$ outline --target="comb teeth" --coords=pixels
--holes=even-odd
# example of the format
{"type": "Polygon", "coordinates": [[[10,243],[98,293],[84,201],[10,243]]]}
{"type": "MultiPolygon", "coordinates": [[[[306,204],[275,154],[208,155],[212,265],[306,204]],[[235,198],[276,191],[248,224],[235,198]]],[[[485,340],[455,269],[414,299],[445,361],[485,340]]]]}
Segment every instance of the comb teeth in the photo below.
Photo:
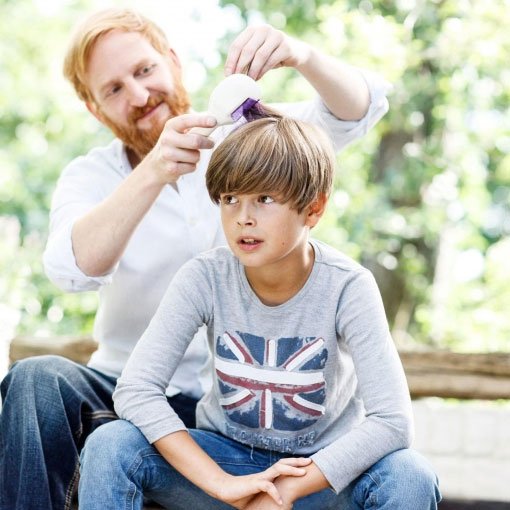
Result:
{"type": "Polygon", "coordinates": [[[232,112],[231,116],[234,122],[238,120],[242,117],[244,117],[249,121],[259,117],[256,116],[252,118],[252,110],[258,110],[257,106],[259,101],[251,98],[247,98],[237,109],[232,112]]]}
{"type": "Polygon", "coordinates": [[[256,101],[251,107],[244,112],[244,116],[248,123],[249,122],[250,122],[258,119],[267,117],[268,115],[267,114],[260,103],[260,102],[256,101]]]}

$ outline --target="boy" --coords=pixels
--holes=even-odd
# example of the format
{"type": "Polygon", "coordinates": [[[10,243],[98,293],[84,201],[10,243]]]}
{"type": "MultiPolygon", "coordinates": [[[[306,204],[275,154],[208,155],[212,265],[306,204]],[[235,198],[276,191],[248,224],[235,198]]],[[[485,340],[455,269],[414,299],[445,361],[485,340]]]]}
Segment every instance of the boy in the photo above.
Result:
{"type": "Polygon", "coordinates": [[[124,419],[102,426],[86,444],[81,458],[85,470],[79,488],[80,509],[142,508],[144,493],[168,508],[311,509],[369,508],[400,510],[436,509],[439,496],[435,476],[423,460],[409,449],[412,433],[411,405],[403,371],[388,330],[384,310],[375,281],[367,270],[326,244],[308,238],[323,213],[331,187],[334,158],[329,142],[317,129],[307,124],[275,115],[248,123],[228,136],[213,153],[205,178],[212,201],[220,204],[222,224],[230,249],[218,248],[188,262],[173,279],[154,318],[134,350],[114,393],[115,410],[124,419]],[[187,430],[165,399],[165,388],[196,330],[206,323],[214,367],[214,388],[200,401],[197,411],[197,429],[187,430]]]}

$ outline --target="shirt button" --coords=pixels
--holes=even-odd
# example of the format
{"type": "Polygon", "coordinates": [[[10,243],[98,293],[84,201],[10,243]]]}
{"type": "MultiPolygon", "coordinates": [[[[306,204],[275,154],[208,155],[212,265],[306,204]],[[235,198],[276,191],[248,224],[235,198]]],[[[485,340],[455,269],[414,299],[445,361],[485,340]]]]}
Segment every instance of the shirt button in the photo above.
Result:
{"type": "Polygon", "coordinates": [[[190,217],[188,221],[189,225],[191,226],[195,226],[197,223],[197,218],[195,217],[190,217]]]}

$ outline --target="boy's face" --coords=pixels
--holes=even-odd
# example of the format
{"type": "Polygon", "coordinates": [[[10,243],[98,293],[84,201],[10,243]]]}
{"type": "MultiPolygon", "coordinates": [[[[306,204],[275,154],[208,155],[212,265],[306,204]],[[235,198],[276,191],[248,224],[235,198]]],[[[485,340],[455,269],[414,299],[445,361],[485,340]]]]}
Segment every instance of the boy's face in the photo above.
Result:
{"type": "Polygon", "coordinates": [[[87,73],[87,84],[94,99],[92,103],[87,103],[88,108],[100,121],[106,125],[127,145],[143,155],[147,153],[157,141],[167,120],[171,117],[184,113],[175,109],[188,99],[180,81],[180,69],[176,54],[161,55],[143,35],[137,32],[128,32],[113,30],[100,37],[96,43],[88,60],[87,73]]]}
{"type": "Polygon", "coordinates": [[[280,203],[277,196],[265,193],[255,194],[220,194],[220,205],[222,224],[229,245],[234,254],[245,267],[258,267],[269,266],[285,262],[295,256],[302,256],[303,251],[307,246],[309,228],[313,226],[316,222],[307,208],[300,213],[290,207],[290,203],[280,203]]]}

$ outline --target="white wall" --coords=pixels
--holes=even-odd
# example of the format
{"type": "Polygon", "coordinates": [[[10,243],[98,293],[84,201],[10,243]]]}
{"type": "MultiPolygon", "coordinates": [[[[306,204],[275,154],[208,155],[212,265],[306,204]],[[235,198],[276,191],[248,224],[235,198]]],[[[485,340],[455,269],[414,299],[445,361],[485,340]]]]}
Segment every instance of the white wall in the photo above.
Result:
{"type": "Polygon", "coordinates": [[[434,467],[439,477],[443,497],[510,502],[510,403],[473,401],[458,402],[432,398],[413,401],[416,435],[413,447],[426,456],[434,467]]]}

